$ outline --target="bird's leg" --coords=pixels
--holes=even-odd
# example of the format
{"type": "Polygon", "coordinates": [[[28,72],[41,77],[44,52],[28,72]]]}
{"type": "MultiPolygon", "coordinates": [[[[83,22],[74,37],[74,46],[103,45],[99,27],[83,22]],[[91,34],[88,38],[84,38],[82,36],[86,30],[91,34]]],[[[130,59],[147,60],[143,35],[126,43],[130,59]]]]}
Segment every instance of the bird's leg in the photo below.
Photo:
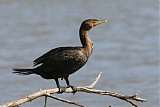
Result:
{"type": "Polygon", "coordinates": [[[67,88],[71,87],[73,91],[73,93],[72,91],[73,95],[77,92],[77,91],[76,87],[75,87],[71,85],[70,85],[68,77],[70,76],[67,76],[63,78],[65,79],[67,86],[67,88]]]}
{"type": "Polygon", "coordinates": [[[57,77],[56,79],[54,79],[56,83],[58,89],[59,89],[58,93],[60,93],[60,94],[64,92],[65,92],[66,88],[67,87],[64,87],[60,86],[58,79],[57,77]]]}

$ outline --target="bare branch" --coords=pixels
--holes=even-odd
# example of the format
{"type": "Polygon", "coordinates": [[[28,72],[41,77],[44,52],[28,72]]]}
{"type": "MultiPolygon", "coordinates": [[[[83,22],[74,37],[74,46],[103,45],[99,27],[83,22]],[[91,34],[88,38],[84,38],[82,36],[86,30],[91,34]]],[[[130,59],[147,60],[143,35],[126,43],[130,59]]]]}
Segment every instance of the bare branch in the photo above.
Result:
{"type": "Polygon", "coordinates": [[[92,89],[96,84],[100,78],[100,77],[102,73],[101,71],[99,74],[90,86],[86,86],[86,88],[92,89]]]}
{"type": "Polygon", "coordinates": [[[45,96],[45,103],[44,107],[46,107],[47,101],[47,96],[45,96]]]}
{"type": "MultiPolygon", "coordinates": [[[[132,101],[145,102],[148,100],[140,98],[138,96],[138,91],[136,94],[132,95],[128,96],[130,95],[124,95],[113,92],[100,90],[92,89],[98,81],[102,73],[100,72],[98,76],[90,86],[81,86],[77,87],[77,92],[81,92],[92,93],[96,94],[105,95],[111,96],[125,101],[130,103],[131,104],[136,107],[138,107],[138,105],[132,101]]],[[[74,102],[67,100],[57,97],[50,95],[53,94],[54,94],[58,92],[58,88],[54,88],[56,89],[51,89],[41,90],[18,100],[10,102],[6,104],[0,106],[1,107],[19,107],[17,106],[27,102],[31,101],[39,97],[45,96],[46,97],[45,99],[45,103],[44,107],[46,107],[47,97],[53,98],[60,101],[67,103],[76,105],[81,107],[85,107],[84,106],[75,102],[74,102]]],[[[73,90],[71,88],[67,88],[65,91],[65,93],[72,93],[73,90]]]]}
{"type": "Polygon", "coordinates": [[[93,89],[89,89],[85,87],[77,87],[77,89],[79,92],[94,93],[95,94],[106,95],[110,96],[115,97],[128,102],[132,104],[133,106],[138,107],[132,100],[138,101],[141,102],[145,102],[148,100],[144,99],[138,97],[138,93],[135,94],[137,95],[131,95],[131,96],[119,94],[114,92],[106,91],[99,90],[93,89]]]}
{"type": "Polygon", "coordinates": [[[46,96],[60,101],[71,104],[76,105],[82,107],[86,107],[82,105],[75,102],[74,102],[67,100],[54,96],[50,95],[51,94],[46,94],[46,96]]]}

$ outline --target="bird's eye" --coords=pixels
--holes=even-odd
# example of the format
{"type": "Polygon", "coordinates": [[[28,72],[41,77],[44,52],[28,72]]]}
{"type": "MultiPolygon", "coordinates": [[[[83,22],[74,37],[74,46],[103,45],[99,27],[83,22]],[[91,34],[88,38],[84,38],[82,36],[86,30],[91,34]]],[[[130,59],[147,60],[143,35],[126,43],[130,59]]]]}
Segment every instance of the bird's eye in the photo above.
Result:
{"type": "Polygon", "coordinates": [[[94,23],[97,23],[99,21],[95,20],[94,23]]]}

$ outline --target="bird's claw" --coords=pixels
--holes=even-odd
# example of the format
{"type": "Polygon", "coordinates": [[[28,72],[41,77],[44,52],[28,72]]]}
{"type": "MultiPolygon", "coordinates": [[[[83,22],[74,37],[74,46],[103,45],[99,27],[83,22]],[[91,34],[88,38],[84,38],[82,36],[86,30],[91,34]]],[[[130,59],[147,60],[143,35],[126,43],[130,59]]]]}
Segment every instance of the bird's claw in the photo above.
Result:
{"type": "Polygon", "coordinates": [[[59,91],[58,89],[58,94],[62,94],[64,91],[65,93],[65,91],[67,87],[63,87],[62,86],[58,87],[59,91]]]}
{"type": "Polygon", "coordinates": [[[75,86],[69,85],[66,87],[71,88],[72,88],[73,92],[72,90],[73,95],[77,92],[77,88],[75,86]]]}
{"type": "Polygon", "coordinates": [[[62,94],[64,92],[66,92],[64,91],[68,88],[70,88],[74,91],[72,91],[73,95],[77,92],[77,88],[75,86],[69,85],[66,87],[59,86],[58,89],[59,89],[57,93],[60,94],[62,94]]]}

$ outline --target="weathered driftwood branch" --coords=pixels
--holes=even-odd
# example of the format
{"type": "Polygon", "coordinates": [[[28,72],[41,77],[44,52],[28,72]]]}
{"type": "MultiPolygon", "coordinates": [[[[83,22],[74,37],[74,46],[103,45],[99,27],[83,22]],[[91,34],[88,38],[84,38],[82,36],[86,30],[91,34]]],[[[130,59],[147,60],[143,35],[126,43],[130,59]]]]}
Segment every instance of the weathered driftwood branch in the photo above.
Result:
{"type": "MultiPolygon", "coordinates": [[[[118,98],[119,99],[126,101],[133,105],[133,106],[138,107],[138,105],[132,101],[146,102],[148,100],[144,99],[138,97],[138,93],[137,93],[133,95],[124,95],[113,92],[100,90],[92,89],[98,81],[102,73],[100,72],[98,76],[90,86],[81,86],[77,87],[77,92],[82,92],[91,93],[103,95],[106,95],[118,98]]],[[[45,96],[45,107],[46,105],[47,97],[49,97],[63,102],[76,105],[82,107],[86,107],[82,105],[75,102],[74,102],[67,100],[54,96],[50,95],[53,94],[54,94],[58,92],[58,88],[54,88],[56,89],[51,89],[41,90],[35,93],[29,95],[25,97],[15,101],[10,102],[6,104],[0,106],[1,107],[18,107],[18,105],[20,105],[24,103],[29,102],[39,97],[44,96],[45,96]]],[[[67,88],[65,91],[65,93],[72,93],[72,89],[71,88],[67,88]]]]}

